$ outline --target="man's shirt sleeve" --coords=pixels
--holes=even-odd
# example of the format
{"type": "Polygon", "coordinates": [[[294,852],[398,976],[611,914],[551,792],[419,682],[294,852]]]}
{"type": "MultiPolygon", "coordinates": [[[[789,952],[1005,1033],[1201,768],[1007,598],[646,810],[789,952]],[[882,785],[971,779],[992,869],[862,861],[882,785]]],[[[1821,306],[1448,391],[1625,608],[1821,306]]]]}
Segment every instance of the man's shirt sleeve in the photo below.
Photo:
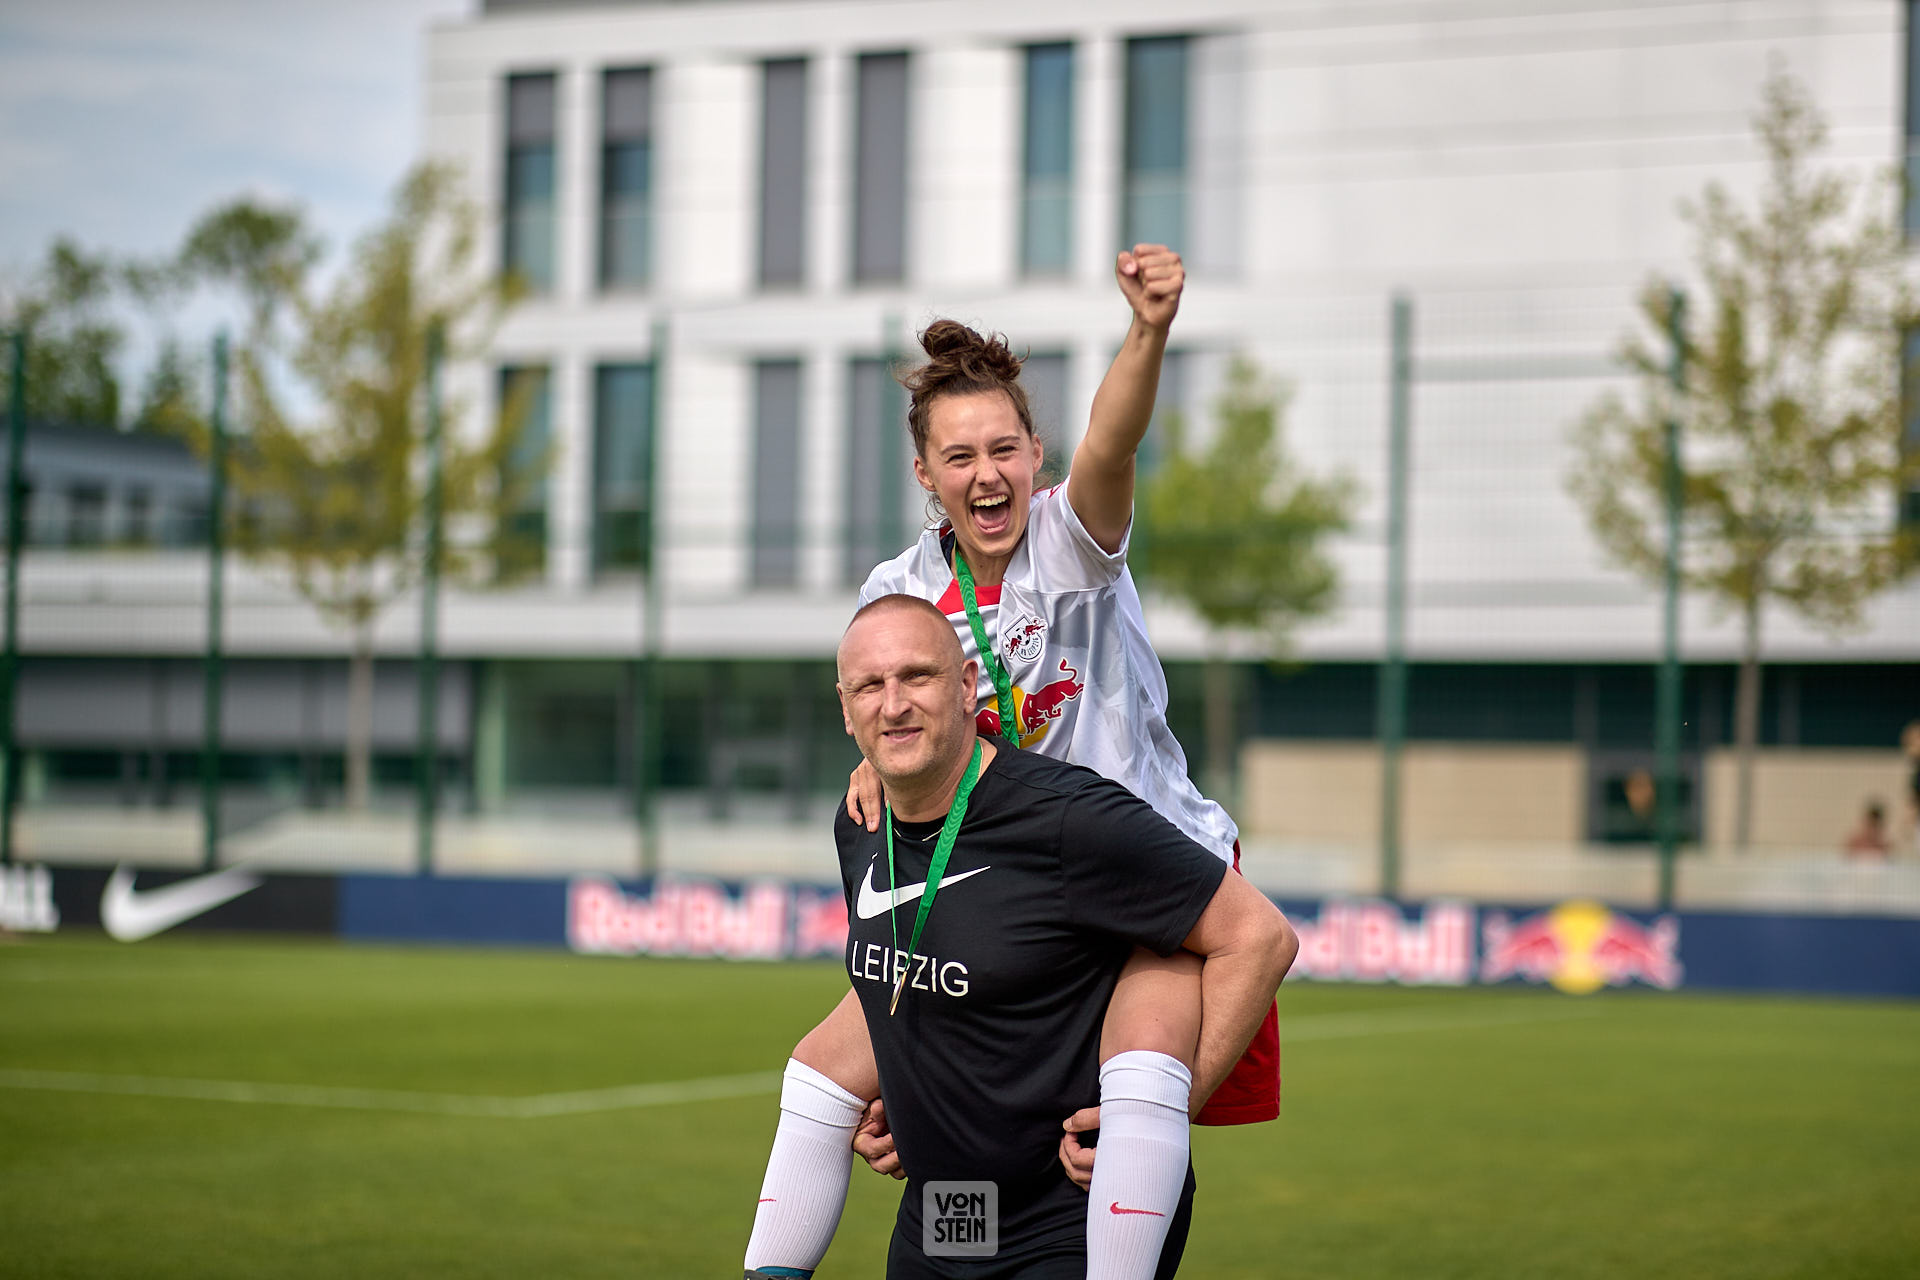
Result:
{"type": "Polygon", "coordinates": [[[1104,932],[1168,955],[1178,949],[1208,906],[1228,869],[1224,863],[1119,784],[1100,777],[1077,790],[1066,803],[1061,838],[1063,874],[1068,917],[1074,925],[1104,932]]]}
{"type": "Polygon", "coordinates": [[[842,802],[837,811],[834,826],[836,856],[843,892],[851,915],[857,891],[857,885],[849,854],[863,828],[850,817],[842,802]]]}

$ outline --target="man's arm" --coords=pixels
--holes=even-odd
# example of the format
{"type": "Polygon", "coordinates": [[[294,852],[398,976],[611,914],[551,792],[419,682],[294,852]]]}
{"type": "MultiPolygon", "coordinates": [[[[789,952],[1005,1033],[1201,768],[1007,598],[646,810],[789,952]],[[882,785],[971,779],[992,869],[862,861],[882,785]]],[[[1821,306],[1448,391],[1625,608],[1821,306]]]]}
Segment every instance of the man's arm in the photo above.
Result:
{"type": "Polygon", "coordinates": [[[1087,430],[1075,451],[1067,482],[1067,497],[1082,525],[1098,544],[1110,554],[1119,550],[1131,519],[1135,479],[1135,455],[1150,422],[1169,331],[1184,287],[1184,271],[1179,255],[1163,246],[1141,244],[1119,255],[1115,274],[1134,315],[1122,346],[1094,398],[1087,430]]]}
{"type": "MultiPolygon", "coordinates": [[[[1298,937],[1278,909],[1240,875],[1228,872],[1182,945],[1202,957],[1202,1022],[1188,1107],[1189,1116],[1197,1115],[1234,1066],[1255,1034],[1298,950],[1298,937]]],[[[1096,1163],[1095,1149],[1081,1145],[1077,1135],[1100,1127],[1100,1107],[1081,1108],[1066,1120],[1058,1157],[1070,1179],[1086,1190],[1096,1163]]]]}
{"type": "Polygon", "coordinates": [[[1241,875],[1227,874],[1182,946],[1203,957],[1202,985],[1203,1020],[1195,1065],[1190,1115],[1197,1113],[1230,1072],[1257,1031],[1298,951],[1298,937],[1279,910],[1241,875]]]}

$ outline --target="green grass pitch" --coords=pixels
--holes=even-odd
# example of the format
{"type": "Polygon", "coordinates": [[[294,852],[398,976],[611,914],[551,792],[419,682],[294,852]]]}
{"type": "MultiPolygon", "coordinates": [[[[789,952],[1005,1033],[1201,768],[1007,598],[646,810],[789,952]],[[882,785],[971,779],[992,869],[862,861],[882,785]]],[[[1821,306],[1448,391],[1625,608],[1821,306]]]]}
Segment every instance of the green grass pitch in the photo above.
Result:
{"type": "MultiPolygon", "coordinates": [[[[780,1068],[789,1047],[845,987],[835,966],[603,960],[540,952],[390,948],[287,940],[170,938],[128,947],[80,934],[0,945],[0,1275],[11,1277],[736,1277],[776,1111],[774,1092],[543,1115],[457,1113],[467,1103],[720,1078],[780,1068]],[[178,1081],[243,1083],[253,1102],[61,1089],[219,1090],[178,1081]]],[[[1920,1272],[1920,1005],[1631,992],[1582,999],[1522,990],[1423,991],[1304,985],[1282,991],[1286,1097],[1279,1124],[1195,1133],[1200,1196],[1184,1277],[1888,1277],[1920,1272]]],[[[878,1277],[898,1186],[860,1169],[823,1279],[878,1277]]]]}

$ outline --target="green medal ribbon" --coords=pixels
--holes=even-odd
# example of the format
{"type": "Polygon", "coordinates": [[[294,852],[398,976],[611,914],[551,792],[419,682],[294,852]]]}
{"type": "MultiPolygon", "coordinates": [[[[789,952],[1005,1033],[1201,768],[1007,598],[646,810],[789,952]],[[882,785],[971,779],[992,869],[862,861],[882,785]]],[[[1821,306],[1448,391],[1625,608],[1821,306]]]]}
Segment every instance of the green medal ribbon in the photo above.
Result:
{"type": "Polygon", "coordinates": [[[956,542],[952,552],[955,570],[970,626],[987,672],[996,690],[1001,723],[1001,733],[1012,745],[1019,746],[1019,730],[1009,674],[999,660],[987,635],[978,607],[973,577],[956,542]]]}
{"type": "MultiPolygon", "coordinates": [[[[911,968],[911,963],[966,812],[970,796],[978,779],[983,752],[980,741],[976,737],[971,758],[940,832],[929,868],[925,891],[921,898],[902,970],[896,982],[889,1013],[895,1014],[911,968]]],[[[886,844],[889,868],[889,893],[898,888],[898,878],[895,870],[893,814],[889,803],[886,807],[886,844]]],[[[889,910],[895,954],[899,956],[897,902],[889,910]]]]}

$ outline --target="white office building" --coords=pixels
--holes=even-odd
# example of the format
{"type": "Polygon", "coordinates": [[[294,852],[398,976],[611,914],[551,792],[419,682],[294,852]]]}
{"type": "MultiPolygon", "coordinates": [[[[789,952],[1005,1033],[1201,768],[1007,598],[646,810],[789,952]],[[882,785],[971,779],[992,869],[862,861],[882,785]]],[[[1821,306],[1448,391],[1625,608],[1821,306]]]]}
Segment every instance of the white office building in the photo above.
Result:
{"type": "MultiPolygon", "coordinates": [[[[1692,236],[1677,207],[1713,181],[1750,196],[1764,172],[1751,121],[1773,62],[1804,84],[1832,127],[1828,159],[1864,179],[1896,168],[1920,129],[1911,95],[1910,5],[1884,0],[1355,1],[1257,0],[661,0],[486,0],[472,16],[435,25],[427,44],[425,154],[461,165],[490,226],[489,251],[531,285],[485,361],[452,371],[474,430],[523,381],[554,465],[527,521],[545,537],[544,579],[501,595],[453,595],[444,609],[444,653],[467,678],[448,741],[486,803],[584,778],[613,791],[627,774],[633,659],[654,652],[668,659],[668,781],[759,780],[821,788],[842,768],[827,663],[865,571],[913,537],[924,516],[890,364],[939,315],[1005,332],[1021,350],[1049,450],[1069,456],[1128,316],[1111,277],[1116,249],[1140,240],[1175,244],[1191,273],[1163,380],[1162,410],[1182,412],[1200,439],[1229,358],[1246,355],[1286,389],[1286,441],[1306,469],[1354,477],[1362,497],[1354,529],[1337,542],[1342,604],[1296,637],[1305,671],[1274,672],[1244,636],[1245,737],[1356,741],[1372,735],[1374,673],[1384,651],[1391,298],[1405,297],[1411,320],[1408,614],[1414,740],[1549,744],[1577,753],[1582,831],[1603,839],[1622,773],[1652,751],[1652,673],[1663,637],[1659,592],[1605,561],[1567,490],[1572,424],[1604,389],[1625,386],[1614,358],[1650,276],[1688,280],[1692,236]]],[[[1920,585],[1878,599],[1861,628],[1837,638],[1769,613],[1764,740],[1780,746],[1884,748],[1920,704],[1920,585]]],[[[1690,600],[1682,618],[1692,768],[1727,739],[1738,623],[1690,600]]],[[[335,664],[336,640],[295,626],[286,597],[259,583],[234,595],[227,636],[235,655],[335,664]]],[[[1209,640],[1183,608],[1150,596],[1149,620],[1174,682],[1176,731],[1198,747],[1195,664],[1209,640]]],[[[97,651],[114,603],[108,599],[28,630],[39,653],[97,651]]],[[[413,643],[413,609],[383,621],[382,651],[404,660],[413,643]]]]}

